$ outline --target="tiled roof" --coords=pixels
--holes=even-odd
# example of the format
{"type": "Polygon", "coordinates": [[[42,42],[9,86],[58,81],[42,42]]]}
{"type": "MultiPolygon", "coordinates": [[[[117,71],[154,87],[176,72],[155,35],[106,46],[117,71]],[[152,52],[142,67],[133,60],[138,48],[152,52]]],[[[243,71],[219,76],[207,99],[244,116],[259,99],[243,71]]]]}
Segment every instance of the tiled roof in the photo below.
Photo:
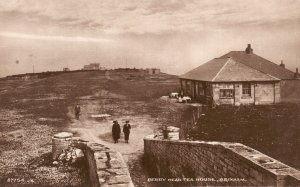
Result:
{"type": "Polygon", "coordinates": [[[294,72],[291,71],[285,68],[280,67],[279,65],[274,63],[255,54],[247,54],[243,51],[232,51],[220,57],[221,58],[231,57],[232,58],[236,61],[244,64],[248,66],[257,70],[275,77],[279,79],[292,79],[294,76],[294,72]]]}
{"type": "Polygon", "coordinates": [[[232,51],[218,58],[216,58],[188,72],[180,77],[181,78],[186,79],[206,81],[220,82],[233,81],[267,81],[285,79],[293,79],[294,73],[291,71],[284,68],[255,54],[248,54],[243,51],[232,51]]]}
{"type": "Polygon", "coordinates": [[[216,58],[212,60],[207,62],[200,66],[192,70],[181,76],[180,77],[180,78],[196,80],[208,81],[212,81],[212,80],[224,65],[228,60],[228,58],[226,58],[220,59],[216,58]]]}
{"type": "Polygon", "coordinates": [[[255,69],[249,67],[241,63],[235,61],[234,59],[230,58],[219,72],[212,81],[215,82],[225,82],[252,81],[269,81],[280,80],[267,74],[261,72],[255,69]]]}

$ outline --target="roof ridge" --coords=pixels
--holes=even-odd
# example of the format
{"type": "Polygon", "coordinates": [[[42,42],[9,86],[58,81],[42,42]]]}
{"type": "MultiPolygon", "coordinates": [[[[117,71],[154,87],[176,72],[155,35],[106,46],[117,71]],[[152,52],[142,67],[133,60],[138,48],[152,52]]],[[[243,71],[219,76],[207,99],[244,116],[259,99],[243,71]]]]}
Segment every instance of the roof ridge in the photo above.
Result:
{"type": "Polygon", "coordinates": [[[243,64],[244,65],[259,72],[264,74],[270,77],[275,79],[280,80],[280,79],[267,73],[260,70],[252,67],[244,63],[238,61],[233,58],[235,57],[232,57],[232,61],[233,60],[237,63],[243,64]]]}
{"type": "Polygon", "coordinates": [[[220,67],[221,69],[228,60],[228,58],[223,58],[216,59],[218,58],[214,58],[209,61],[195,68],[180,76],[180,78],[187,79],[197,79],[198,76],[199,78],[199,80],[206,81],[211,81],[216,75],[218,71],[219,73],[220,67]],[[201,72],[199,75],[199,71],[201,72]]]}
{"type": "Polygon", "coordinates": [[[220,69],[217,74],[216,74],[212,80],[212,83],[214,81],[224,68],[229,62],[230,62],[231,58],[230,56],[228,59],[220,69]]]}
{"type": "Polygon", "coordinates": [[[293,71],[287,68],[280,68],[278,64],[259,55],[254,53],[250,54],[245,54],[245,52],[243,51],[231,51],[226,54],[220,57],[224,58],[229,56],[233,58],[234,60],[244,64],[250,67],[266,74],[268,74],[279,79],[283,79],[292,78],[293,71]],[[253,63],[249,61],[255,61],[257,62],[253,63]]]}
{"type": "Polygon", "coordinates": [[[220,73],[212,82],[220,82],[224,81],[227,82],[227,81],[231,82],[235,82],[254,81],[279,81],[279,79],[271,76],[265,73],[259,71],[242,63],[235,60],[235,59],[232,58],[228,60],[228,61],[224,67],[224,68],[220,73]]]}
{"type": "MultiPolygon", "coordinates": [[[[260,56],[261,55],[254,54],[257,56],[260,58],[261,58],[273,64],[273,65],[280,66],[274,62],[271,61],[265,58],[260,56]]],[[[284,68],[284,70],[289,71],[293,73],[294,73],[294,72],[286,68],[284,68]]]]}

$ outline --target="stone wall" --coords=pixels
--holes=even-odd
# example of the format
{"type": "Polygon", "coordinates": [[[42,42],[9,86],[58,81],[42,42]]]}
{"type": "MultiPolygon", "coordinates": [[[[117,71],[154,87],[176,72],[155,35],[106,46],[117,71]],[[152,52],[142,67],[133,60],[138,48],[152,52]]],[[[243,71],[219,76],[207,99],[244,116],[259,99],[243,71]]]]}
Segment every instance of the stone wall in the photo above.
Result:
{"type": "Polygon", "coordinates": [[[274,97],[275,91],[275,84],[273,83],[257,83],[255,87],[255,104],[274,104],[275,96],[274,97]]]}
{"type": "Polygon", "coordinates": [[[125,163],[121,154],[108,148],[103,145],[96,143],[78,143],[74,142],[75,146],[83,150],[87,163],[88,167],[88,174],[90,183],[92,187],[98,187],[103,186],[110,187],[108,186],[114,187],[121,186],[132,187],[134,186],[131,179],[128,169],[125,163]]]}
{"type": "Polygon", "coordinates": [[[231,98],[221,98],[220,95],[220,90],[223,89],[227,89],[234,90],[235,87],[234,84],[230,83],[216,83],[212,85],[213,87],[213,98],[215,102],[217,105],[224,104],[228,104],[233,105],[235,103],[235,99],[233,97],[231,98]]]}
{"type": "Polygon", "coordinates": [[[244,185],[267,186],[300,186],[300,172],[247,146],[237,143],[208,142],[198,141],[163,140],[152,135],[144,139],[145,162],[149,171],[153,177],[160,177],[161,181],[172,180],[176,180],[178,185],[182,180],[185,185],[232,185],[239,186],[244,185]],[[189,177],[189,182],[186,181],[189,177]]]}
{"type": "Polygon", "coordinates": [[[253,104],[254,102],[254,95],[255,83],[252,83],[251,86],[251,96],[248,96],[246,97],[242,95],[242,88],[243,88],[241,83],[237,83],[236,85],[235,83],[235,103],[236,105],[245,104],[253,104]]]}
{"type": "Polygon", "coordinates": [[[300,100],[300,79],[293,79],[291,80],[282,80],[280,84],[281,101],[282,100],[284,102],[299,102],[300,100]]]}
{"type": "Polygon", "coordinates": [[[252,82],[251,85],[251,95],[249,96],[243,96],[242,93],[242,83],[217,83],[213,84],[213,98],[217,105],[218,104],[225,104],[236,105],[238,106],[242,104],[253,104],[255,103],[256,105],[263,104],[272,104],[280,102],[280,83],[278,82],[252,82]],[[220,98],[220,89],[230,89],[234,90],[234,97],[230,98],[220,98]]]}

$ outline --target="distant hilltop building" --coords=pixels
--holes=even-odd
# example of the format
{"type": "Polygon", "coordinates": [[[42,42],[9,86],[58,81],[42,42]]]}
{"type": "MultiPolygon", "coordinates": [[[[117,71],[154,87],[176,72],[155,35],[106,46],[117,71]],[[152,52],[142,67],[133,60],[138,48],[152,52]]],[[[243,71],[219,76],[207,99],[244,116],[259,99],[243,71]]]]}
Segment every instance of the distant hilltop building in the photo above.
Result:
{"type": "Polygon", "coordinates": [[[156,68],[147,68],[146,71],[148,74],[152,75],[156,74],[160,74],[160,69],[156,68]]]}
{"type": "Polygon", "coordinates": [[[64,72],[69,71],[71,70],[68,68],[63,68],[63,70],[64,72]]]}
{"type": "Polygon", "coordinates": [[[100,64],[98,63],[91,63],[88,65],[84,65],[83,70],[105,70],[105,68],[100,66],[100,64]]]}
{"type": "Polygon", "coordinates": [[[244,51],[232,51],[220,57],[213,59],[190,71],[181,76],[180,79],[181,89],[184,95],[190,96],[194,102],[214,103],[218,105],[227,104],[231,105],[252,104],[273,104],[283,101],[296,100],[300,100],[300,92],[300,82],[298,68],[297,68],[295,73],[285,68],[283,61],[278,65],[266,59],[255,54],[249,43],[247,47],[244,51]]]}
{"type": "Polygon", "coordinates": [[[84,70],[99,70],[100,68],[100,64],[98,63],[91,63],[88,65],[84,65],[83,71],[84,70]]]}

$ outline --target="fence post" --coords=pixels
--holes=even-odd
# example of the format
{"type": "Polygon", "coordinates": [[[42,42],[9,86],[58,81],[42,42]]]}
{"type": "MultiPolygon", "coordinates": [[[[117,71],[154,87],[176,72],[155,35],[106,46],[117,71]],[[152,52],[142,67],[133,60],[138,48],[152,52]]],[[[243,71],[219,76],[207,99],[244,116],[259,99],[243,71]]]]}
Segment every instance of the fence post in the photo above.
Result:
{"type": "Polygon", "coordinates": [[[183,124],[181,122],[180,126],[179,135],[179,140],[183,140],[183,124]]]}

